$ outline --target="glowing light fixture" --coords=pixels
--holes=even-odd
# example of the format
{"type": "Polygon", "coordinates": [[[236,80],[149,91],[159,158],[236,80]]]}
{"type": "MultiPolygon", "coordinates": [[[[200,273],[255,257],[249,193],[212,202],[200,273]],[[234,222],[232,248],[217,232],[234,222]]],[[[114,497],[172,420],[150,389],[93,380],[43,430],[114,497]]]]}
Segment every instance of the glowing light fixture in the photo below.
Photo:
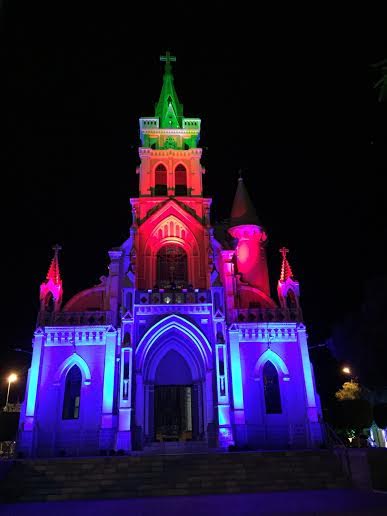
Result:
{"type": "Polygon", "coordinates": [[[9,399],[10,387],[11,383],[12,383],[16,382],[18,378],[16,374],[15,373],[11,373],[8,378],[8,385],[7,396],[6,400],[5,411],[9,410],[8,409],[8,403],[9,399]]]}

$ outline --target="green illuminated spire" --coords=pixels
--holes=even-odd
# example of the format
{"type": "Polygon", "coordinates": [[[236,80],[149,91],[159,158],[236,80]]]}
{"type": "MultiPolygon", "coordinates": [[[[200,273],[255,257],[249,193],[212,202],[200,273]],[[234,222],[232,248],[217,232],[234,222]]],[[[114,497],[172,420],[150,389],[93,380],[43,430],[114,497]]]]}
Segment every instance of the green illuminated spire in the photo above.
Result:
{"type": "Polygon", "coordinates": [[[155,117],[159,118],[160,122],[160,128],[182,128],[183,106],[179,101],[174,86],[174,78],[172,72],[172,67],[171,62],[175,62],[176,58],[170,55],[170,52],[166,52],[166,55],[160,57],[160,61],[165,61],[165,67],[163,79],[163,84],[159,100],[156,106],[156,110],[155,117]]]}

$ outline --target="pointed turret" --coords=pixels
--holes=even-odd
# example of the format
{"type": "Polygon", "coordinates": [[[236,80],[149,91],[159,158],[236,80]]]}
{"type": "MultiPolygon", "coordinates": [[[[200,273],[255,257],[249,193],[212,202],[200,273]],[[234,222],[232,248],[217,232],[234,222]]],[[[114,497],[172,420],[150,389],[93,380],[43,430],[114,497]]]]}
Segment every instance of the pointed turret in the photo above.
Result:
{"type": "Polygon", "coordinates": [[[241,174],[238,181],[237,189],[235,195],[232,207],[230,222],[230,227],[242,225],[249,224],[260,226],[260,223],[256,213],[256,211],[252,203],[241,174]]]}
{"type": "Polygon", "coordinates": [[[288,278],[293,278],[293,273],[290,265],[287,259],[287,253],[290,251],[284,247],[280,249],[280,253],[282,254],[282,261],[280,279],[281,282],[285,282],[288,278]]]}
{"type": "Polygon", "coordinates": [[[57,245],[53,248],[55,252],[55,253],[50,265],[46,278],[48,280],[52,280],[52,282],[56,285],[62,284],[61,283],[59,264],[58,255],[60,249],[62,248],[58,245],[57,245]]]}
{"type": "Polygon", "coordinates": [[[248,307],[252,304],[263,306],[268,306],[272,301],[270,298],[270,292],[265,249],[266,234],[260,223],[240,172],[240,175],[232,208],[229,227],[229,233],[238,241],[235,255],[237,262],[237,269],[244,287],[241,291],[240,296],[241,302],[244,307],[248,307]],[[248,290],[248,287],[253,287],[255,291],[248,290]]]}
{"type": "Polygon", "coordinates": [[[171,56],[169,52],[166,52],[166,56],[162,56],[160,60],[165,61],[165,67],[163,79],[163,84],[159,100],[156,107],[155,117],[159,118],[159,128],[182,128],[183,106],[179,101],[174,85],[174,78],[172,72],[172,67],[171,62],[177,61],[175,57],[171,56]]]}
{"type": "Polygon", "coordinates": [[[286,310],[290,311],[291,315],[297,319],[302,320],[302,315],[299,300],[299,283],[294,278],[293,271],[287,258],[288,248],[283,247],[279,250],[283,258],[282,259],[280,277],[277,288],[278,296],[281,307],[286,310]]]}
{"type": "Polygon", "coordinates": [[[63,292],[62,287],[62,281],[60,276],[60,272],[58,255],[61,248],[58,244],[53,247],[54,252],[54,256],[52,260],[46,277],[46,281],[43,282],[40,287],[40,293],[41,311],[47,311],[51,312],[60,310],[63,292]]]}

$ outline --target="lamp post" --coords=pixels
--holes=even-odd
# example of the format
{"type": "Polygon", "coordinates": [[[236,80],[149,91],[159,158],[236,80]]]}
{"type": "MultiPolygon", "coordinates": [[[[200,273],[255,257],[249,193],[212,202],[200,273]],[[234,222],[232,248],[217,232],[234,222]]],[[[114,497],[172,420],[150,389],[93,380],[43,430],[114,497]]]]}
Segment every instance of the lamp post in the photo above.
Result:
{"type": "Polygon", "coordinates": [[[8,405],[10,389],[11,383],[13,383],[17,381],[17,376],[15,373],[11,373],[8,378],[8,387],[7,396],[6,400],[5,411],[8,411],[8,405]]]}

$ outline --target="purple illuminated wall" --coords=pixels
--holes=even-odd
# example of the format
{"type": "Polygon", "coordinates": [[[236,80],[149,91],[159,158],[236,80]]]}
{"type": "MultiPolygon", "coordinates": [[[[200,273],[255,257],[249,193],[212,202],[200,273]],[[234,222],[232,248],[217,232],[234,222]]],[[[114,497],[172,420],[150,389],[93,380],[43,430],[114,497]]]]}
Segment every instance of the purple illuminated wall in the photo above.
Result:
{"type": "Polygon", "coordinates": [[[156,438],[156,386],[189,386],[186,404],[191,404],[192,430],[176,437],[183,443],[187,439],[200,440],[203,446],[225,448],[232,444],[262,449],[319,447],[321,443],[320,408],[307,346],[307,337],[299,301],[300,290],[287,258],[287,250],[282,249],[283,262],[278,287],[278,303],[270,296],[266,258],[267,234],[260,225],[243,181],[239,179],[230,223],[228,243],[216,238],[210,220],[211,199],[203,197],[200,138],[200,119],[184,118],[173,84],[170,58],[168,53],[162,89],[155,117],[140,118],[140,165],[138,169],[141,197],[131,199],[133,223],[126,241],[109,252],[110,263],[107,276],[102,276],[100,284],[82,291],[62,307],[62,282],[59,270],[58,245],[47,278],[41,288],[41,307],[20,426],[19,450],[28,455],[92,455],[114,449],[128,452],[149,446],[156,438]],[[63,403],[67,372],[76,364],[82,373],[79,418],[63,419],[63,403]],[[276,398],[281,411],[267,410],[269,393],[276,398]],[[159,168],[163,165],[163,189],[159,189],[159,168]],[[263,373],[268,360],[272,365],[270,378],[263,373]],[[55,297],[52,311],[48,305],[50,296],[55,297]],[[158,260],[162,253],[165,263],[160,269],[158,260]],[[185,274],[176,275],[181,269],[184,257],[185,274]]]}

